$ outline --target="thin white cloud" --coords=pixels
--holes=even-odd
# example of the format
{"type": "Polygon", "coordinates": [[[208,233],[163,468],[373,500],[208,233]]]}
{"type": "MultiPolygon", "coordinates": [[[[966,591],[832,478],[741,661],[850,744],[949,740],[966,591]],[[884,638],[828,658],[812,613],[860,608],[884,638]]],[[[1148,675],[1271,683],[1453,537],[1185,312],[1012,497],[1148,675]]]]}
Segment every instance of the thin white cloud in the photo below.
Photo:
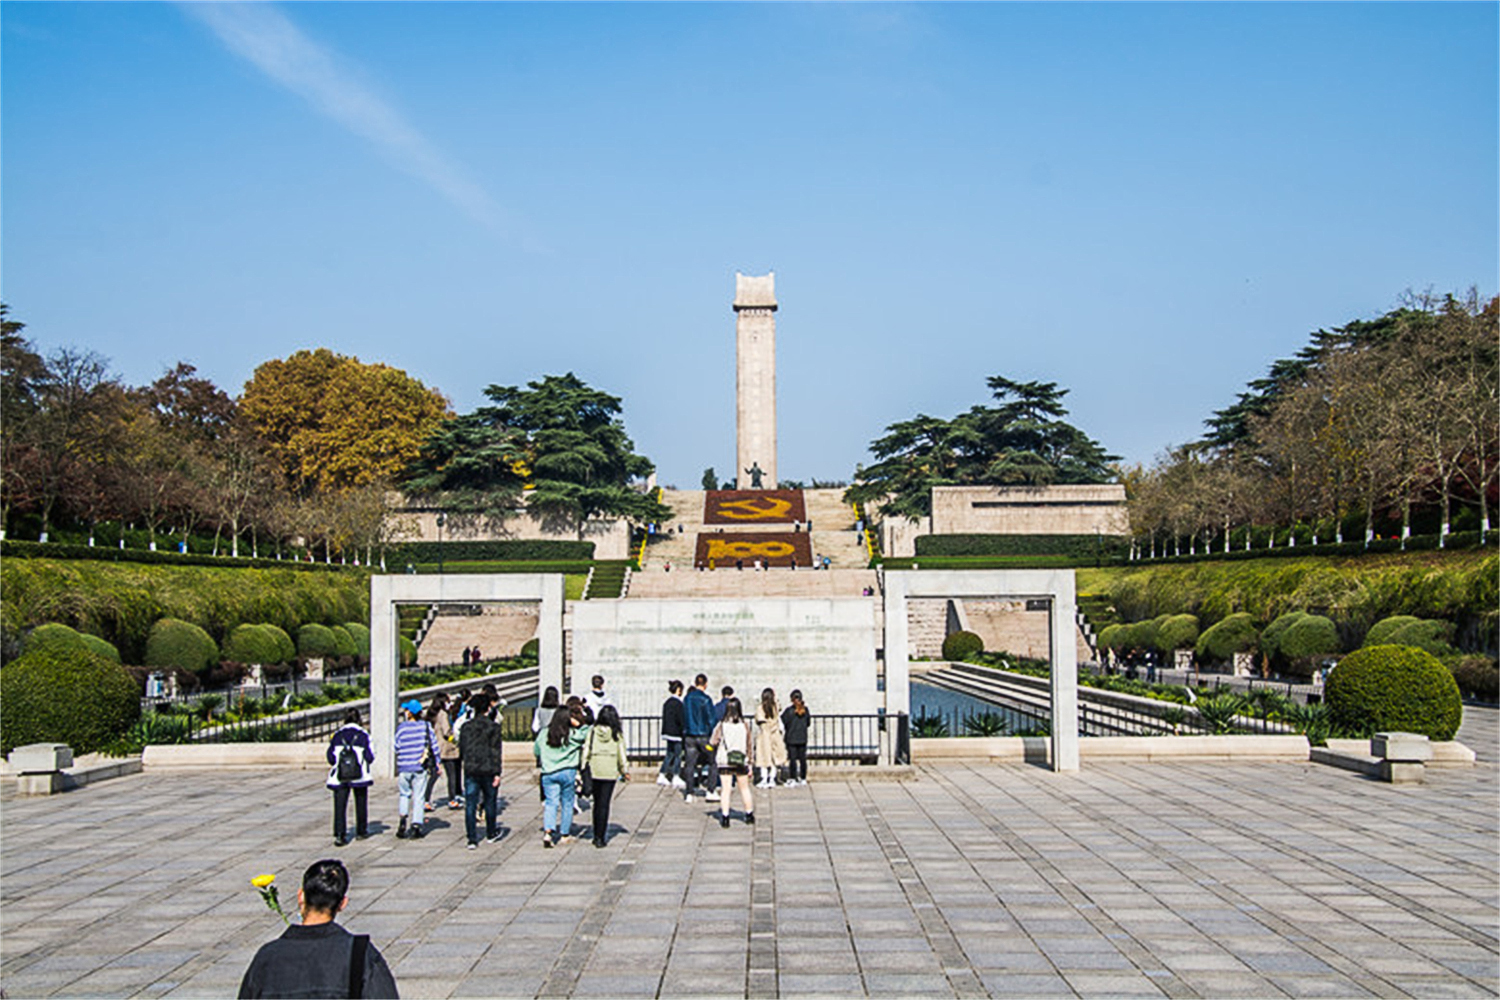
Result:
{"type": "Polygon", "coordinates": [[[340,68],[333,52],[313,41],[275,7],[259,3],[185,3],[184,9],[208,26],[231,51],[250,62],[274,81],[308,101],[317,110],[380,148],[399,168],[423,180],[467,214],[486,225],[496,225],[499,212],[488,194],[438,151],[418,130],[350,73],[340,68]]]}

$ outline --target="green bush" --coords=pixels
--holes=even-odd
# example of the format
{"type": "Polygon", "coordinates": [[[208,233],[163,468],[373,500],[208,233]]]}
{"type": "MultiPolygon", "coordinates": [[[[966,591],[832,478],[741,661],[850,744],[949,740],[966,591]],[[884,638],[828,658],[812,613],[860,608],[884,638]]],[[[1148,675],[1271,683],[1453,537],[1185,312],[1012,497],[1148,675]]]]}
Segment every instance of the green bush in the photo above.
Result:
{"type": "Polygon", "coordinates": [[[533,662],[539,659],[540,644],[539,639],[534,637],[522,644],[518,654],[519,658],[533,662]]]}
{"type": "Polygon", "coordinates": [[[1305,676],[1310,676],[1318,660],[1339,651],[1340,643],[1337,628],[1331,620],[1321,615],[1303,615],[1282,632],[1278,644],[1278,653],[1292,671],[1305,676]]]}
{"type": "Polygon", "coordinates": [[[139,716],[141,690],[122,665],[86,650],[55,649],[26,653],[0,670],[0,753],[8,753],[17,746],[40,742],[67,743],[78,755],[93,752],[109,744],[125,732],[139,716]]]}
{"type": "Polygon", "coordinates": [[[392,548],[387,554],[387,562],[394,567],[407,564],[439,563],[439,557],[448,562],[590,560],[594,555],[595,543],[588,541],[534,539],[530,540],[453,541],[408,543],[392,548]]]}
{"type": "Polygon", "coordinates": [[[1500,695],[1500,669],[1495,660],[1481,656],[1467,656],[1456,659],[1449,667],[1461,692],[1466,696],[1482,702],[1494,703],[1500,695]]]}
{"type": "Polygon", "coordinates": [[[1097,556],[1105,559],[1116,559],[1129,554],[1129,539],[1111,536],[1083,535],[1011,535],[988,534],[919,535],[915,541],[916,556],[1060,555],[1091,562],[1097,556]]]}
{"type": "Polygon", "coordinates": [[[304,658],[322,658],[337,655],[337,640],[331,629],[324,625],[316,623],[309,623],[301,626],[297,633],[297,654],[304,658]]]}
{"type": "Polygon", "coordinates": [[[277,658],[272,662],[279,663],[289,663],[297,657],[296,647],[291,637],[285,630],[274,624],[263,624],[258,626],[275,641],[277,652],[277,658]]]}
{"type": "Polygon", "coordinates": [[[1107,626],[1099,632],[1097,639],[1099,646],[1113,651],[1122,651],[1127,648],[1125,641],[1129,634],[1127,625],[1117,623],[1107,626]]]}
{"type": "Polygon", "coordinates": [[[1428,652],[1409,647],[1388,645],[1363,648],[1344,657],[1328,678],[1324,693],[1333,725],[1367,735],[1382,731],[1401,731],[1423,734],[1434,740],[1451,740],[1462,719],[1462,700],[1452,673],[1428,652]]]}
{"type": "Polygon", "coordinates": [[[1167,616],[1161,616],[1157,619],[1136,622],[1127,625],[1125,639],[1127,649],[1133,648],[1144,650],[1157,648],[1160,624],[1167,616]]]}
{"type": "Polygon", "coordinates": [[[1193,648],[1199,637],[1199,622],[1196,616],[1189,614],[1171,615],[1157,627],[1156,646],[1158,650],[1169,653],[1176,650],[1193,648]]]}
{"type": "Polygon", "coordinates": [[[1222,662],[1231,660],[1235,653],[1255,651],[1260,640],[1260,635],[1250,614],[1245,612],[1239,612],[1225,617],[1200,635],[1195,648],[1198,659],[1208,662],[1222,662]]]}
{"type": "Polygon", "coordinates": [[[38,626],[27,636],[23,645],[23,652],[78,650],[88,651],[117,663],[121,662],[120,654],[113,645],[96,636],[78,631],[66,625],[58,623],[49,623],[38,626]]]}
{"type": "Polygon", "coordinates": [[[1294,610],[1281,615],[1272,621],[1262,630],[1260,638],[1261,649],[1269,656],[1279,656],[1281,638],[1286,631],[1299,620],[1307,615],[1306,611],[1294,610]]]}
{"type": "Polygon", "coordinates": [[[399,637],[399,646],[400,664],[403,666],[409,666],[417,663],[417,648],[414,642],[405,636],[399,637]]]}
{"type": "Polygon", "coordinates": [[[367,625],[357,622],[348,622],[343,626],[355,643],[355,655],[364,659],[368,659],[370,655],[370,631],[367,625]]]}
{"type": "Polygon", "coordinates": [[[217,645],[204,629],[191,623],[171,618],[162,618],[153,625],[147,637],[144,666],[165,668],[177,668],[201,674],[216,664],[220,658],[217,645]]]}
{"type": "Polygon", "coordinates": [[[962,661],[976,654],[983,652],[984,644],[981,637],[971,631],[957,631],[946,636],[942,645],[942,658],[951,661],[962,661]]]}
{"type": "Polygon", "coordinates": [[[1394,616],[1377,623],[1372,627],[1364,642],[1364,646],[1385,645],[1396,645],[1416,647],[1439,657],[1451,655],[1455,652],[1450,644],[1454,627],[1448,622],[1432,619],[1422,619],[1411,616],[1394,616]]]}
{"type": "Polygon", "coordinates": [[[225,641],[223,648],[223,659],[248,664],[271,664],[283,662],[281,655],[282,651],[275,635],[268,631],[268,626],[256,624],[245,624],[236,627],[225,641]]]}
{"type": "Polygon", "coordinates": [[[345,627],[336,625],[329,628],[335,640],[335,655],[341,657],[351,657],[357,655],[358,647],[353,637],[345,627]]]}

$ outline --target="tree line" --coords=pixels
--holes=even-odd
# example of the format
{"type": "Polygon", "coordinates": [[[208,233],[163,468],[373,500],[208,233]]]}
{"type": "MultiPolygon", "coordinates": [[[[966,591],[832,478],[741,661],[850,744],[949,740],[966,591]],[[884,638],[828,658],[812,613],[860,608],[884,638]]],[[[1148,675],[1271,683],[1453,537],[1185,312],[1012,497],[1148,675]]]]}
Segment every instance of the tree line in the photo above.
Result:
{"type": "Polygon", "coordinates": [[[60,530],[92,544],[122,545],[128,535],[154,549],[159,541],[209,537],[214,555],[277,554],[368,560],[405,527],[401,516],[391,516],[393,489],[409,503],[502,521],[524,503],[553,523],[580,526],[587,517],[606,515],[644,520],[665,515],[633,483],[653,470],[624,432],[619,400],[568,376],[550,376],[522,387],[490,386],[486,393],[497,405],[459,416],[442,393],[399,369],[318,348],[261,364],[235,397],[183,361],[146,386],[127,386],[98,353],[67,347],[40,354],[0,303],[0,528],[10,537],[54,538],[60,530]]]}
{"type": "Polygon", "coordinates": [[[1485,536],[1492,528],[1491,508],[1500,478],[1500,366],[1496,366],[1500,299],[1482,300],[1474,289],[1463,295],[1406,295],[1400,307],[1372,320],[1357,320],[1330,330],[1317,330],[1294,358],[1278,360],[1231,404],[1207,419],[1203,438],[1170,449],[1149,466],[1122,470],[1139,551],[1144,555],[1193,553],[1311,542],[1372,542],[1378,534],[1409,538],[1415,524],[1437,534],[1441,546],[1458,521],[1485,536]]]}

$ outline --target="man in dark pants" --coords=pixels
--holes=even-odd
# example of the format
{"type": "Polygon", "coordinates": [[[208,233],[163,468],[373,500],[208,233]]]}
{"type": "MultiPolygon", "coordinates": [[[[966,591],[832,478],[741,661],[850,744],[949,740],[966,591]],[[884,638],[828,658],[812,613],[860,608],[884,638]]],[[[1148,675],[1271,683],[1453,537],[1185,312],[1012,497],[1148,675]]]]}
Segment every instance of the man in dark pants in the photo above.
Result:
{"type": "Polygon", "coordinates": [[[493,843],[499,841],[497,797],[502,768],[502,727],[494,721],[489,698],[485,693],[478,693],[469,700],[473,715],[464,723],[459,736],[460,756],[464,766],[465,820],[468,850],[476,849],[478,842],[476,812],[482,798],[485,816],[487,841],[493,843]]]}
{"type": "Polygon", "coordinates": [[[683,702],[683,747],[685,756],[682,775],[687,784],[683,792],[685,801],[691,801],[694,792],[697,765],[700,756],[706,754],[711,763],[714,757],[706,751],[707,742],[715,724],[713,701],[706,691],[708,680],[706,675],[700,673],[695,678],[693,687],[687,692],[683,702]]]}
{"type": "Polygon", "coordinates": [[[330,859],[315,863],[306,870],[297,898],[302,924],[289,926],[280,937],[261,946],[243,977],[238,994],[239,998],[284,998],[349,996],[371,998],[398,998],[396,981],[382,956],[365,935],[352,935],[333,920],[347,903],[348,873],[341,861],[330,859]]]}

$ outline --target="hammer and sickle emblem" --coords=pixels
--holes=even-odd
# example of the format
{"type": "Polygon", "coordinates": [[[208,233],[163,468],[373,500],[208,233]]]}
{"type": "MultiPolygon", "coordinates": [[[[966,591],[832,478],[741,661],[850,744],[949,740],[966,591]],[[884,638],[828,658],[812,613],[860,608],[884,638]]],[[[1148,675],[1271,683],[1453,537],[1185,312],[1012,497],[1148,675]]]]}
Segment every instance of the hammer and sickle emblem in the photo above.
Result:
{"type": "Polygon", "coordinates": [[[721,516],[741,520],[780,520],[791,510],[791,501],[785,499],[767,498],[748,498],[731,501],[726,501],[720,504],[717,511],[721,516]]]}
{"type": "Polygon", "coordinates": [[[793,555],[795,549],[790,543],[777,541],[760,542],[728,541],[710,538],[707,549],[707,558],[718,559],[774,558],[793,555]]]}

